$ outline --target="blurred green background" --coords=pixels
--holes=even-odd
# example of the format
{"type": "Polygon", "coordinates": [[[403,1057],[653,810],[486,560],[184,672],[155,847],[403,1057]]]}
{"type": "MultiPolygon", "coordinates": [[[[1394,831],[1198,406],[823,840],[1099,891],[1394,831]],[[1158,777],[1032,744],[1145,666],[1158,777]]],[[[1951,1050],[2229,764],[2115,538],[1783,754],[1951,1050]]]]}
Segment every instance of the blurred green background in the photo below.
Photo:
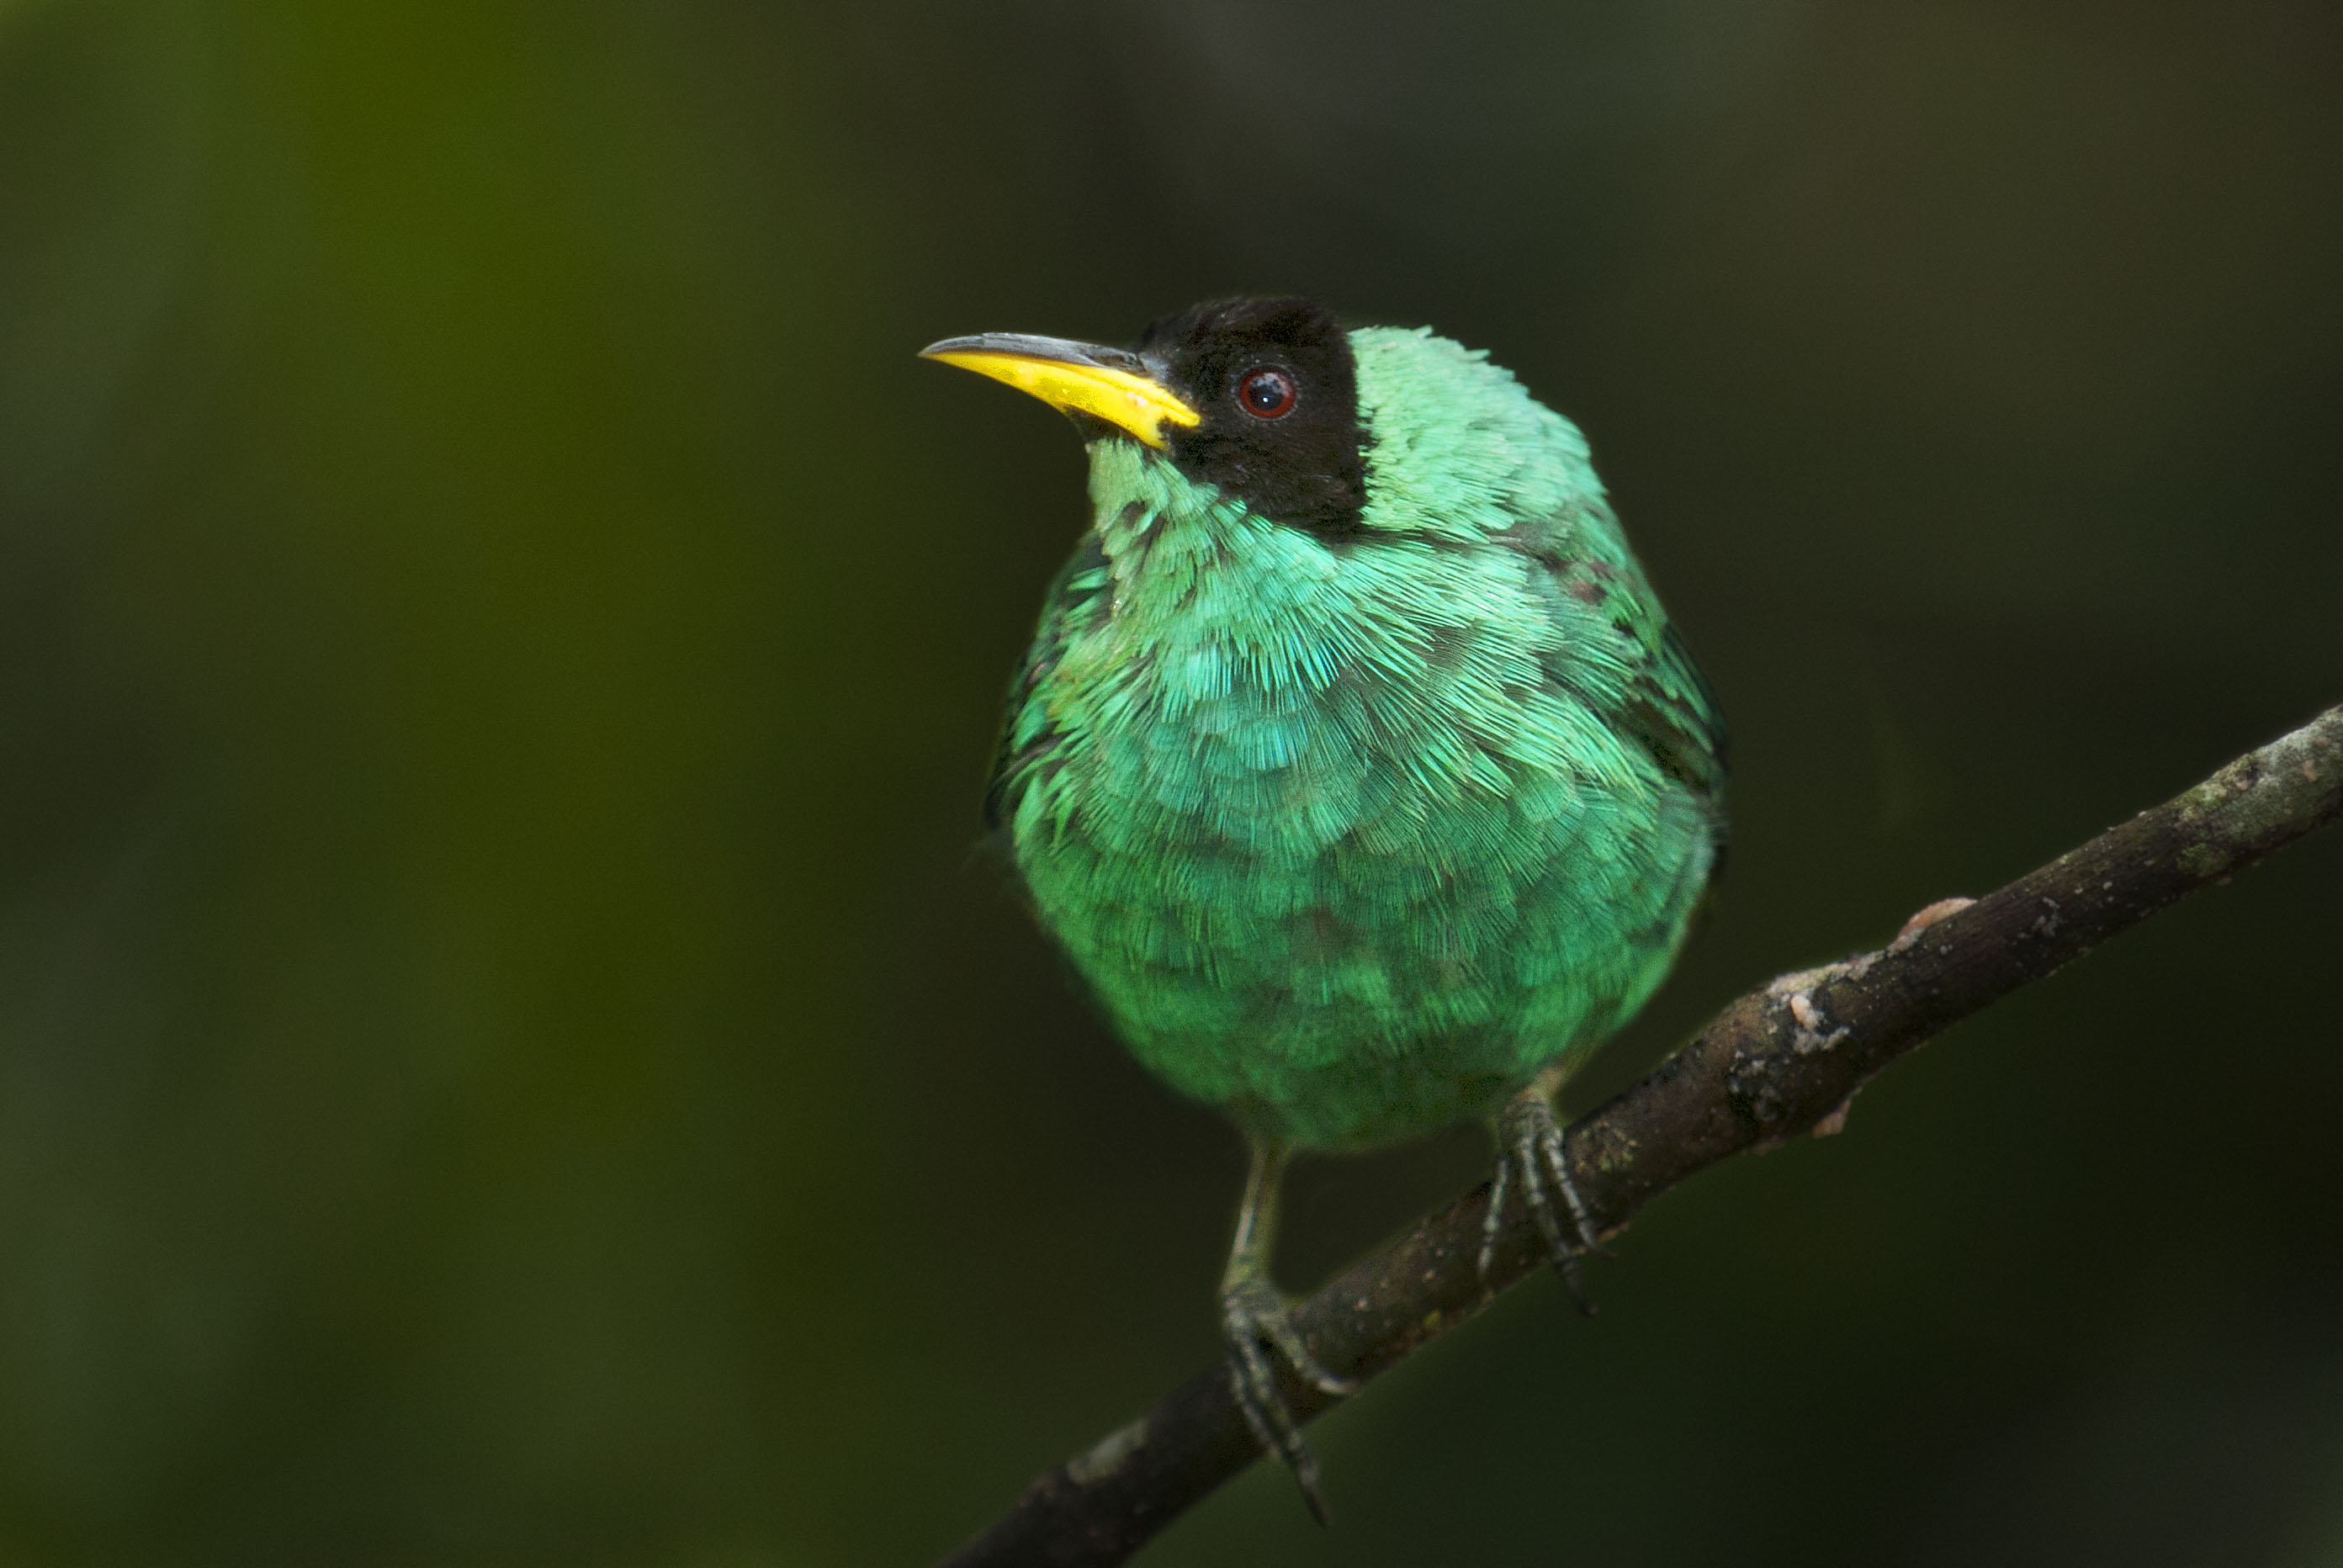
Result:
{"type": "MultiPolygon", "coordinates": [[[[1634,538],[1734,718],[1738,819],[1725,902],[1657,1005],[1572,1091],[1586,1107],[1763,977],[1879,940],[1930,899],[1986,890],[2343,697],[2343,16],[2325,2],[1855,5],[1788,0],[1494,5],[1003,3],[123,4],[0,2],[0,1563],[881,1564],[936,1555],[1213,1353],[1211,1301],[1241,1165],[1234,1136],[1126,1062],[971,848],[1001,688],[1083,514],[1079,447],[1038,405],[912,358],[933,337],[997,328],[1126,341],[1154,313],[1232,290],[1306,290],[1356,319],[1432,324],[1492,353],[1586,427],[1634,538]]],[[[1845,1136],[1719,1169],[1655,1206],[1594,1275],[1594,1323],[1541,1280],[1319,1426],[1338,1529],[1317,1533],[1282,1475],[1257,1469],[1168,1533],[1150,1563],[2343,1563],[2343,836],[2330,833],[1971,1022],[1865,1092],[1845,1136]]],[[[1483,1172],[1474,1132],[1297,1173],[1283,1271],[1305,1285],[1483,1172]]]]}

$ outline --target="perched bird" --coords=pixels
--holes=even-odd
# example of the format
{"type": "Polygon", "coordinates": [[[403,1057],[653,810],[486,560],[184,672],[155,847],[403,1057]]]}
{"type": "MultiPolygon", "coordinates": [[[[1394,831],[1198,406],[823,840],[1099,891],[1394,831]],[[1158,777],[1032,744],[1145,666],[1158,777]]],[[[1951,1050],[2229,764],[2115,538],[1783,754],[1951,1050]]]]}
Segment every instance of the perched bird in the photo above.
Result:
{"type": "Polygon", "coordinates": [[[1481,1265],[1485,1272],[1508,1193],[1518,1188],[1558,1266],[1596,1240],[1572,1183],[1551,1097],[1572,1068],[1634,1014],[1666,975],[1723,854],[1725,730],[1715,701],[1624,539],[1577,428],[1532,398],[1510,373],[1428,329],[1346,328],[1308,299],[1212,302],[1157,320],[1132,351],[1011,334],[950,338],[922,353],[1007,382],[1071,414],[1088,441],[1091,525],[1049,592],[1031,651],[1013,680],[986,807],[1036,908],[1138,1060],[1175,1091],[1221,1108],[1245,1134],[1252,1159],[1220,1301],[1235,1399],[1263,1447],[1284,1457],[1322,1519],[1313,1458],[1276,1386],[1274,1355],[1331,1393],[1349,1391],[1305,1346],[1268,1271],[1281,1168],[1292,1150],[1368,1148],[1467,1119],[1493,1118],[1500,1152],[1481,1265]]]}

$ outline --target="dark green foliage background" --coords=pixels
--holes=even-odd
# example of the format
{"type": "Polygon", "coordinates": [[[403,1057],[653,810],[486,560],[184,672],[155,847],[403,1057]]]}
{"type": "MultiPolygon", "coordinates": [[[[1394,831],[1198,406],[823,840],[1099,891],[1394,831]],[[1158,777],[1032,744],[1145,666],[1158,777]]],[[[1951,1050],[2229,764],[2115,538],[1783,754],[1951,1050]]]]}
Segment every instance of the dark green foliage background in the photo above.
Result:
{"type": "MultiPolygon", "coordinates": [[[[911,358],[932,337],[992,328],[1126,339],[1153,313],[1223,291],[1291,289],[1483,345],[1588,429],[1632,530],[1735,721],[1738,827],[1725,903],[1658,1006],[1574,1091],[1591,1104],[1745,986],[1886,936],[1922,902],[1988,888],[2343,697],[2343,23],[2328,4],[1849,5],[1768,0],[1460,7],[1240,4],[162,4],[0,0],[0,1562],[881,1564],[928,1558],[1212,1353],[1209,1301],[1239,1170],[1232,1135],[1152,1088],[1103,1037],[970,848],[1000,689],[1081,514],[1079,449],[1037,405],[911,358]]],[[[1170,1533],[1150,1562],[2306,1565],[2343,1562],[2343,837],[2330,835],[2141,930],[1900,1066],[1859,1101],[1847,1135],[1716,1171],[1654,1208],[1592,1279],[1605,1312],[1585,1324],[1542,1282],[1321,1424],[1338,1530],[1316,1533],[1282,1476],[1257,1470],[1170,1533]]],[[[1284,1271],[1304,1284],[1480,1174],[1471,1132],[1298,1174],[1284,1271]]]]}

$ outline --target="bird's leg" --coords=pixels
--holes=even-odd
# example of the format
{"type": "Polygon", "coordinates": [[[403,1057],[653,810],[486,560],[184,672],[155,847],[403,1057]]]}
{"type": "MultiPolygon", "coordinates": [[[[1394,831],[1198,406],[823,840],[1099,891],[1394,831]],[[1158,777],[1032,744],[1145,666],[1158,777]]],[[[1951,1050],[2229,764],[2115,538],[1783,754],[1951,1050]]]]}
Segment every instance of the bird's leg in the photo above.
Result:
{"type": "Polygon", "coordinates": [[[1348,1395],[1356,1385],[1331,1372],[1314,1358],[1292,1322],[1291,1302],[1276,1289],[1269,1271],[1276,1222],[1279,1185],[1285,1151],[1282,1147],[1256,1140],[1252,1143],[1250,1170],[1222,1290],[1222,1329],[1228,1353],[1233,1399],[1262,1449],[1283,1459],[1292,1471],[1313,1515],[1323,1524],[1329,1517],[1317,1488],[1318,1464],[1278,1386],[1272,1351],[1303,1379],[1330,1395],[1348,1395]]]}
{"type": "Polygon", "coordinates": [[[1510,1190],[1516,1181],[1558,1273],[1581,1312],[1591,1316],[1594,1309],[1581,1292],[1574,1260],[1579,1250],[1605,1252],[1587,1209],[1570,1177],[1565,1136],[1554,1112],[1552,1099],[1563,1078],[1560,1063],[1548,1067],[1507,1102],[1495,1122],[1498,1160],[1483,1223],[1483,1237],[1477,1265],[1484,1279],[1492,1264],[1510,1190]],[[1574,1237],[1566,1236],[1549,1188],[1556,1191],[1568,1212],[1574,1237]]]}

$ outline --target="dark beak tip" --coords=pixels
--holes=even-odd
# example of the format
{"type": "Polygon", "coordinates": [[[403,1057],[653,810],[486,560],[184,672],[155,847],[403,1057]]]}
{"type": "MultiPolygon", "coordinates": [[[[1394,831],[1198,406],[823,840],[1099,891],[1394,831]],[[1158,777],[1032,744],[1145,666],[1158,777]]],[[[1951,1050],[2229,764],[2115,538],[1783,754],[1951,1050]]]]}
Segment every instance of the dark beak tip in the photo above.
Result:
{"type": "Polygon", "coordinates": [[[1054,363],[1112,369],[1142,376],[1152,375],[1152,367],[1138,355],[1126,349],[1060,338],[1006,333],[988,333],[953,337],[933,342],[919,352],[920,357],[933,357],[951,353],[990,354],[1054,363]]]}

